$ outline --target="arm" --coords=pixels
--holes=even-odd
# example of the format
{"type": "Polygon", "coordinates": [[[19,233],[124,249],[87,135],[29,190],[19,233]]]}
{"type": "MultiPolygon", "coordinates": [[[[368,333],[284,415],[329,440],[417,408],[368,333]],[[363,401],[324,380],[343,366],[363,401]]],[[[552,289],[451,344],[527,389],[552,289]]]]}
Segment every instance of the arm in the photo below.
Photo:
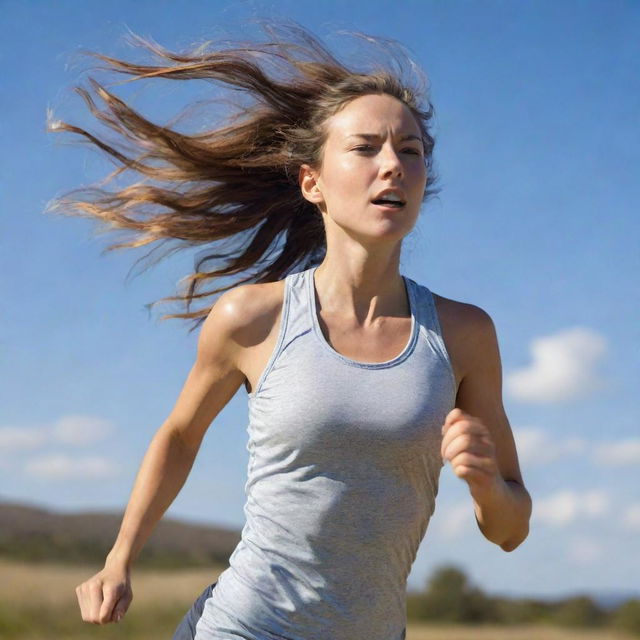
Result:
{"type": "Polygon", "coordinates": [[[198,342],[197,357],[174,407],[169,416],[155,434],[144,456],[135,481],[117,538],[106,559],[104,569],[76,588],[83,620],[99,624],[117,621],[124,615],[132,599],[130,580],[130,568],[155,527],[186,481],[206,431],[213,420],[234,395],[245,378],[237,366],[238,347],[234,339],[240,322],[247,321],[241,302],[246,286],[229,291],[219,297],[202,326],[198,342]]]}
{"type": "Polygon", "coordinates": [[[492,319],[480,308],[468,304],[468,329],[463,347],[464,373],[458,391],[455,409],[449,413],[443,427],[442,457],[450,460],[456,474],[467,482],[473,499],[476,520],[483,535],[506,551],[511,551],[518,547],[528,535],[532,505],[531,498],[524,485],[518,461],[514,439],[502,402],[502,370],[497,337],[492,319]]]}

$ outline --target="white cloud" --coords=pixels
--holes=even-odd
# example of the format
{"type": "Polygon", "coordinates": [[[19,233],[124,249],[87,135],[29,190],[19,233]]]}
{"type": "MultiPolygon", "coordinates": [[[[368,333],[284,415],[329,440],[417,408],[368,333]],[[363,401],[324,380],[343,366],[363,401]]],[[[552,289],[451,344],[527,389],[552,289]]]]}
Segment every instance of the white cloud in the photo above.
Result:
{"type": "Polygon", "coordinates": [[[591,565],[602,556],[603,550],[602,545],[592,538],[585,536],[581,536],[573,538],[569,541],[567,549],[568,558],[572,563],[580,565],[591,565]]]}
{"type": "Polygon", "coordinates": [[[546,464],[568,456],[583,453],[587,447],[587,443],[584,439],[577,437],[571,437],[562,439],[550,437],[546,431],[536,428],[514,428],[513,433],[519,460],[523,466],[529,466],[546,464]]]}
{"type": "Polygon", "coordinates": [[[640,532],[640,503],[634,503],[629,505],[625,511],[623,517],[623,524],[629,529],[633,531],[640,532]]]}
{"type": "Polygon", "coordinates": [[[4,453],[8,453],[35,449],[48,441],[49,435],[46,429],[40,428],[6,426],[0,428],[0,451],[4,453]]]}
{"type": "Polygon", "coordinates": [[[113,424],[109,421],[95,416],[76,414],[70,414],[59,419],[51,425],[40,427],[8,426],[0,426],[0,454],[14,454],[19,452],[32,451],[54,442],[82,447],[94,444],[104,439],[114,431],[113,424]]]}
{"type": "Polygon", "coordinates": [[[561,490],[545,498],[533,500],[532,521],[536,520],[557,527],[564,527],[583,517],[592,518],[600,517],[607,512],[610,503],[608,495],[604,490],[591,490],[583,492],[568,490],[561,490]]]}
{"type": "Polygon", "coordinates": [[[50,454],[29,460],[25,466],[25,471],[30,475],[52,480],[63,479],[95,479],[111,477],[117,474],[119,469],[115,463],[103,457],[87,457],[81,458],[68,456],[61,454],[50,454]]]}
{"type": "Polygon", "coordinates": [[[604,385],[595,372],[596,366],[605,354],[607,346],[604,337],[590,329],[582,327],[575,327],[558,332],[554,335],[537,338],[531,344],[532,363],[528,367],[510,373],[505,376],[505,389],[515,398],[522,401],[542,404],[559,402],[580,397],[601,389],[604,385]]]}
{"type": "Polygon", "coordinates": [[[603,515],[608,511],[608,507],[610,503],[609,498],[606,492],[602,490],[593,490],[589,491],[583,492],[581,499],[582,500],[581,511],[588,517],[596,518],[603,515]]]}
{"type": "Polygon", "coordinates": [[[619,466],[640,464],[640,437],[633,439],[621,440],[616,442],[600,443],[594,446],[593,457],[595,462],[603,465],[612,466],[619,466]]]}
{"type": "Polygon", "coordinates": [[[443,533],[447,538],[459,537],[463,532],[472,530],[475,520],[473,502],[470,500],[457,503],[439,510],[437,522],[439,531],[443,533]]]}
{"type": "Polygon", "coordinates": [[[640,464],[640,438],[603,442],[590,442],[583,438],[572,436],[563,438],[542,429],[533,427],[512,428],[520,463],[524,466],[534,466],[547,464],[565,459],[570,456],[580,455],[584,458],[589,458],[598,465],[609,466],[615,466],[636,465],[640,464]]]}
{"type": "Polygon", "coordinates": [[[561,491],[547,498],[533,501],[532,520],[540,520],[549,524],[557,526],[564,526],[568,524],[577,517],[578,505],[578,501],[574,492],[568,491],[561,491]]]}
{"type": "Polygon", "coordinates": [[[110,421],[97,417],[86,415],[71,414],[63,417],[55,422],[52,431],[54,438],[60,442],[77,446],[85,446],[101,441],[113,432],[113,426],[110,421]]]}

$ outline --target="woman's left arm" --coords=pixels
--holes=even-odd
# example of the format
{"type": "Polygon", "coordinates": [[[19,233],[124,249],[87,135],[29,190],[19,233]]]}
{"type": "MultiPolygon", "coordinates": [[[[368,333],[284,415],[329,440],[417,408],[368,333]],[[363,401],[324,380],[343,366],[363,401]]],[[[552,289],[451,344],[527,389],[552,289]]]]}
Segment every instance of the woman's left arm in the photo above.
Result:
{"type": "Polygon", "coordinates": [[[532,502],[522,478],[512,431],[502,403],[502,370],[497,337],[493,321],[485,311],[474,305],[466,305],[467,327],[464,349],[464,374],[459,385],[455,408],[447,415],[442,430],[443,436],[441,454],[444,460],[449,460],[456,475],[467,482],[473,500],[476,520],[483,535],[506,551],[513,551],[527,538],[532,507],[532,502]]]}

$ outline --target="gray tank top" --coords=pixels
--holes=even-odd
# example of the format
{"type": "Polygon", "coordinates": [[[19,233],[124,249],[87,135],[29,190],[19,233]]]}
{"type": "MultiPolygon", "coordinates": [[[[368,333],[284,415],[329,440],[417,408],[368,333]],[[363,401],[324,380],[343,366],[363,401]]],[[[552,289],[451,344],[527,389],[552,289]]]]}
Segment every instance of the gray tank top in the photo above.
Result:
{"type": "Polygon", "coordinates": [[[434,509],[441,467],[441,427],[448,412],[455,407],[456,386],[451,363],[443,341],[431,290],[403,275],[412,314],[411,335],[403,351],[391,360],[378,363],[356,362],[336,352],[324,338],[317,318],[314,267],[285,277],[283,306],[276,346],[253,392],[249,394],[249,460],[245,510],[246,520],[241,539],[206,602],[196,628],[196,640],[403,640],[406,632],[406,581],[434,509]]]}

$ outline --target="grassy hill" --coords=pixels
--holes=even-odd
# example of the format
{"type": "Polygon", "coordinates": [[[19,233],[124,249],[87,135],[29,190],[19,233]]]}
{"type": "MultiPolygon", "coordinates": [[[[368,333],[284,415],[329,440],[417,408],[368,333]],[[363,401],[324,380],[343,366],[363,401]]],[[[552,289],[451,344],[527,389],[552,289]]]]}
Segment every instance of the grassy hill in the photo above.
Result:
{"type": "MultiPolygon", "coordinates": [[[[0,502],[0,557],[31,562],[53,561],[67,563],[90,563],[103,562],[117,535],[122,518],[123,512],[84,512],[62,513],[39,507],[12,502],[0,502]]],[[[240,531],[201,524],[189,523],[167,517],[162,519],[147,542],[135,565],[163,568],[224,565],[240,539],[240,531]]]]}

